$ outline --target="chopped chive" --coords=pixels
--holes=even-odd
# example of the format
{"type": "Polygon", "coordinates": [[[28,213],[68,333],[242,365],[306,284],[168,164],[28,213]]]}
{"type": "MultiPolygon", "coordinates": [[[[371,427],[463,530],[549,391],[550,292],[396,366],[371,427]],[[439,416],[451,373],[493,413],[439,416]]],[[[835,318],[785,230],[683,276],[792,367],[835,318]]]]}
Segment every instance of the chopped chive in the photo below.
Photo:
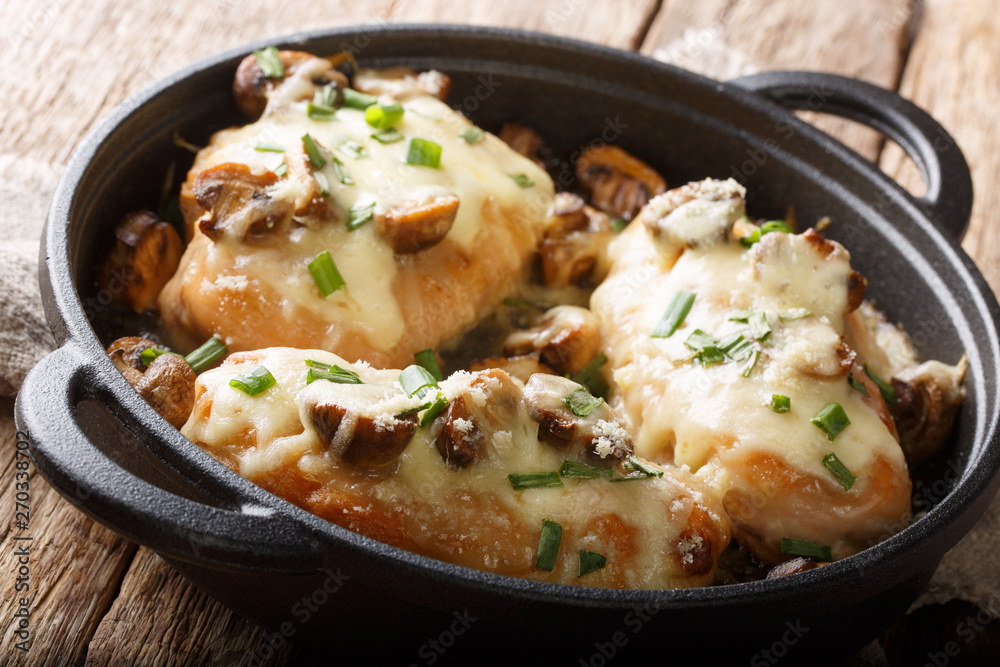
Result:
{"type": "Polygon", "coordinates": [[[597,467],[573,461],[565,460],[562,464],[558,473],[561,477],[568,478],[595,478],[602,477],[611,478],[614,472],[612,468],[597,467]]]}
{"type": "Polygon", "coordinates": [[[583,369],[573,375],[570,379],[586,388],[593,396],[598,396],[602,397],[607,393],[608,385],[600,371],[600,369],[608,360],[607,356],[601,351],[585,365],[583,369]]]}
{"type": "Polygon", "coordinates": [[[345,287],[346,283],[339,272],[329,251],[324,251],[319,254],[309,263],[308,268],[314,279],[321,293],[324,298],[338,290],[345,287]]]}
{"type": "Polygon", "coordinates": [[[412,165],[425,166],[433,168],[439,168],[442,149],[440,145],[428,140],[417,138],[411,138],[409,142],[405,162],[412,165]]]}
{"type": "Polygon", "coordinates": [[[535,565],[539,568],[551,572],[554,568],[556,563],[562,535],[562,528],[558,523],[547,520],[543,520],[542,530],[539,540],[537,557],[535,565]]]}
{"type": "Polygon", "coordinates": [[[648,477],[663,477],[664,471],[649,464],[634,455],[627,458],[623,463],[623,468],[629,470],[643,473],[648,477]]]}
{"type": "Polygon", "coordinates": [[[485,138],[485,132],[474,125],[463,130],[459,135],[463,139],[470,145],[474,145],[484,140],[485,138]]]}
{"type": "Polygon", "coordinates": [[[736,334],[728,338],[718,344],[718,349],[722,351],[726,356],[735,361],[741,361],[747,358],[751,353],[753,348],[751,342],[745,338],[742,334],[736,334]]]}
{"type": "Polygon", "coordinates": [[[197,373],[211,365],[228,354],[228,348],[219,336],[216,335],[211,337],[204,343],[185,357],[185,359],[191,368],[193,372],[197,373]]]}
{"type": "Polygon", "coordinates": [[[404,138],[404,135],[397,130],[390,128],[389,129],[381,130],[370,135],[371,137],[383,144],[390,144],[398,141],[404,138]]]}
{"type": "Polygon", "coordinates": [[[721,363],[725,361],[725,356],[716,345],[709,345],[699,350],[694,358],[697,362],[704,366],[707,366],[721,363]]]}
{"type": "Polygon", "coordinates": [[[759,312],[754,312],[748,321],[751,335],[758,341],[763,341],[771,334],[771,329],[768,323],[767,317],[765,312],[761,311],[759,312]]]}
{"type": "Polygon", "coordinates": [[[439,367],[434,353],[432,349],[426,349],[414,354],[414,357],[418,365],[422,367],[432,375],[436,381],[441,381],[443,377],[439,367]]]}
{"type": "Polygon", "coordinates": [[[283,178],[287,173],[287,166],[285,162],[281,162],[273,171],[274,174],[280,178],[283,178]]]}
{"type": "Polygon", "coordinates": [[[368,204],[357,204],[349,210],[346,225],[348,230],[356,230],[373,219],[374,211],[376,205],[375,201],[368,204]]]}
{"type": "Polygon", "coordinates": [[[747,323],[749,319],[754,313],[754,311],[747,309],[737,309],[732,313],[728,319],[731,321],[743,323],[747,323]]]}
{"type": "Polygon", "coordinates": [[[599,406],[603,403],[603,399],[599,397],[594,397],[584,387],[580,387],[562,400],[572,413],[579,417],[586,418],[599,406]]]}
{"type": "Polygon", "coordinates": [[[851,387],[859,392],[866,397],[870,395],[866,386],[863,382],[857,380],[853,377],[853,373],[850,373],[848,377],[848,382],[851,387]]]}
{"type": "Polygon", "coordinates": [[[745,366],[741,373],[742,377],[749,378],[756,365],[760,355],[760,350],[753,350],[747,357],[747,361],[745,366]]]}
{"type": "Polygon", "coordinates": [[[759,228],[754,230],[749,236],[740,239],[741,244],[748,248],[760,241],[761,237],[772,232],[776,232],[791,233],[791,228],[784,220],[772,220],[762,224],[759,228]]]}
{"type": "Polygon", "coordinates": [[[709,335],[700,329],[695,329],[684,342],[685,345],[693,350],[701,350],[707,347],[718,347],[718,341],[713,337],[709,335]]]}
{"type": "Polygon", "coordinates": [[[620,234],[628,225],[629,221],[622,217],[617,216],[609,217],[609,223],[616,234],[620,234]]]}
{"type": "Polygon", "coordinates": [[[377,98],[373,96],[360,92],[351,88],[345,88],[343,91],[343,106],[349,108],[364,110],[378,102],[377,98]]]}
{"type": "Polygon", "coordinates": [[[582,577],[592,572],[605,567],[607,561],[606,557],[598,553],[580,549],[579,554],[580,564],[578,577],[582,577]]]}
{"type": "Polygon", "coordinates": [[[170,353],[169,349],[151,347],[145,349],[140,352],[140,358],[145,367],[149,367],[152,362],[158,357],[164,354],[170,353]]]}
{"type": "Polygon", "coordinates": [[[512,180],[520,187],[523,188],[531,187],[535,184],[533,180],[524,173],[519,173],[517,174],[511,175],[512,180]]]}
{"type": "Polygon", "coordinates": [[[796,308],[779,314],[779,320],[783,322],[788,321],[796,320],[808,317],[812,315],[810,310],[803,308],[796,308]]]}
{"type": "Polygon", "coordinates": [[[886,403],[895,403],[897,399],[896,392],[893,386],[879,377],[869,369],[865,364],[864,369],[866,373],[876,384],[886,403]]]}
{"type": "Polygon", "coordinates": [[[407,367],[401,372],[398,380],[401,387],[408,396],[413,396],[426,387],[437,387],[437,381],[431,373],[422,366],[414,364],[407,367]]]}
{"type": "Polygon", "coordinates": [[[355,182],[347,173],[346,169],[343,164],[335,155],[331,160],[334,172],[337,178],[342,184],[349,185],[353,185],[355,182]]]}
{"type": "Polygon", "coordinates": [[[420,418],[419,423],[419,427],[424,427],[435,419],[447,406],[449,401],[443,392],[438,391],[434,401],[429,405],[420,418]]]}
{"type": "Polygon", "coordinates": [[[285,70],[277,48],[274,46],[269,46],[264,49],[255,51],[253,53],[263,74],[268,78],[282,78],[285,74],[285,70]]]}
{"type": "Polygon", "coordinates": [[[558,472],[532,472],[530,473],[512,473],[507,476],[513,489],[517,491],[540,488],[555,488],[564,486],[558,472]]]}
{"type": "Polygon", "coordinates": [[[307,374],[307,385],[316,380],[327,380],[339,384],[364,384],[356,372],[336,366],[317,361],[306,359],[304,363],[309,367],[307,374]]]}
{"type": "Polygon", "coordinates": [[[250,396],[254,397],[262,393],[276,384],[276,381],[272,374],[263,366],[257,365],[249,371],[230,380],[229,384],[250,396]]]}
{"type": "Polygon", "coordinates": [[[851,422],[840,404],[835,402],[828,404],[817,413],[810,421],[826,433],[828,440],[833,441],[851,422]]]}
{"type": "Polygon", "coordinates": [[[340,144],[339,149],[354,159],[359,159],[368,156],[368,151],[360,144],[352,140],[346,140],[340,144]]]}
{"type": "Polygon", "coordinates": [[[811,558],[821,561],[832,561],[831,547],[803,540],[784,538],[781,541],[780,549],[783,554],[811,558]]]}
{"type": "Polygon", "coordinates": [[[313,176],[317,183],[320,191],[321,196],[326,197],[330,195],[330,189],[329,182],[324,173],[318,171],[313,173],[313,176]]]}
{"type": "Polygon", "coordinates": [[[370,106],[365,109],[365,120],[371,126],[377,129],[385,129],[393,126],[404,116],[404,108],[399,102],[386,105],[376,104],[370,106]]]}
{"type": "Polygon", "coordinates": [[[318,170],[323,168],[326,164],[326,160],[323,156],[318,146],[308,132],[302,138],[303,145],[305,150],[314,169],[318,170]]]}
{"type": "Polygon", "coordinates": [[[284,153],[285,151],[284,147],[274,144],[258,143],[255,147],[255,151],[264,152],[284,153]]]}
{"type": "Polygon", "coordinates": [[[537,306],[531,303],[524,299],[520,298],[503,298],[503,304],[508,307],[525,308],[531,308],[542,309],[537,306]]]}
{"type": "Polygon", "coordinates": [[[790,398],[787,396],[779,394],[774,394],[771,398],[769,404],[770,409],[776,413],[786,413],[790,411],[790,398]]]}
{"type": "Polygon", "coordinates": [[[330,83],[324,86],[319,93],[319,103],[326,107],[337,108],[338,89],[335,84],[330,83]]]}
{"type": "Polygon", "coordinates": [[[307,105],[307,115],[311,120],[324,121],[333,121],[337,119],[336,114],[336,110],[334,107],[310,102],[307,105]]]}
{"type": "Polygon", "coordinates": [[[845,491],[851,488],[857,479],[839,459],[835,453],[831,453],[823,458],[822,463],[831,473],[834,477],[841,485],[845,491]]]}
{"type": "Polygon", "coordinates": [[[696,296],[695,292],[679,291],[673,295],[663,316],[652,332],[650,337],[659,338],[667,338],[671,336],[683,322],[691,308],[696,296]]]}

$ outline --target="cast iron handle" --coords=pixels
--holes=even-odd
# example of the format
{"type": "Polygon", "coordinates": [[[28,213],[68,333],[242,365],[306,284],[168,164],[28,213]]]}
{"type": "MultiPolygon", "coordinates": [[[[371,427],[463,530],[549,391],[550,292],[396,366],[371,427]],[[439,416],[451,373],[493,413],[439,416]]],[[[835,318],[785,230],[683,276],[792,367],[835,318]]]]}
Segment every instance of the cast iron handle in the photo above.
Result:
{"type": "MultiPolygon", "coordinates": [[[[135,542],[151,546],[159,552],[191,561],[222,563],[286,571],[311,572],[321,566],[316,541],[304,526],[268,508],[259,507],[246,511],[214,507],[171,493],[123,469],[95,446],[77,421],[76,406],[89,397],[106,402],[115,381],[125,382],[113,368],[100,368],[71,340],[38,363],[27,376],[16,400],[17,428],[29,434],[31,456],[36,465],[63,496],[86,513],[135,542]]],[[[129,430],[139,441],[154,437],[139,420],[128,425],[129,430]]]]}
{"type": "Polygon", "coordinates": [[[799,71],[776,71],[736,78],[729,83],[761,95],[789,109],[818,111],[844,117],[870,127],[895,140],[914,161],[922,173],[927,189],[926,196],[911,199],[940,230],[957,241],[961,240],[967,228],[972,208],[973,186],[968,164],[954,140],[941,125],[922,109],[893,92],[856,79],[823,73],[799,71]]]}

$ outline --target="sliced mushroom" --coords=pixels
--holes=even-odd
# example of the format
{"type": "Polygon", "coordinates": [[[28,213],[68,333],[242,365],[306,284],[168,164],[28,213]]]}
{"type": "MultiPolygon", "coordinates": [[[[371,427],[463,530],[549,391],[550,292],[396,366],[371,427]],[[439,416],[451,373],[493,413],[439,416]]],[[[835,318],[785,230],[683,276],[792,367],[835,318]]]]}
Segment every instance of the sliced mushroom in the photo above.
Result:
{"type": "Polygon", "coordinates": [[[848,316],[845,337],[848,344],[857,351],[860,363],[866,365],[881,378],[892,378],[904,369],[918,365],[917,353],[908,335],[900,328],[890,323],[882,313],[876,309],[866,300],[848,316]]]}
{"type": "Polygon", "coordinates": [[[225,234],[248,244],[259,244],[269,237],[288,228],[292,224],[293,203],[285,199],[273,198],[265,192],[266,188],[278,182],[278,176],[268,171],[255,175],[246,164],[224,163],[199,172],[194,181],[193,193],[199,204],[210,213],[199,220],[199,230],[214,241],[219,241],[225,234]]]}
{"type": "Polygon", "coordinates": [[[474,362],[469,366],[469,371],[474,372],[493,368],[503,370],[512,377],[517,379],[524,383],[528,382],[531,376],[537,373],[550,374],[557,374],[554,369],[540,362],[536,354],[510,357],[494,357],[474,362]]]}
{"type": "Polygon", "coordinates": [[[317,90],[332,83],[341,91],[348,86],[347,78],[328,61],[300,51],[279,51],[278,54],[284,68],[284,76],[269,78],[264,73],[255,55],[249,55],[239,64],[233,83],[233,92],[237,105],[241,111],[252,118],[257,118],[263,113],[270,99],[280,87],[287,95],[287,101],[311,100],[317,90]]]}
{"type": "Polygon", "coordinates": [[[289,181],[294,183],[296,187],[288,192],[294,195],[294,215],[296,220],[300,220],[307,226],[318,221],[329,221],[339,217],[336,212],[336,207],[331,205],[331,200],[323,195],[315,176],[315,171],[304,149],[288,150],[284,153],[289,181]]]}
{"type": "Polygon", "coordinates": [[[544,162],[539,158],[538,154],[543,144],[543,138],[531,128],[514,122],[507,122],[502,126],[499,138],[516,152],[530,159],[540,167],[545,168],[544,162]]]}
{"type": "Polygon", "coordinates": [[[161,347],[154,342],[140,337],[126,337],[114,341],[107,351],[111,360],[142,398],[172,425],[179,429],[185,424],[194,406],[195,386],[196,375],[183,357],[174,353],[163,354],[157,357],[146,367],[140,356],[145,349],[161,347]]]}
{"type": "Polygon", "coordinates": [[[442,458],[451,467],[461,469],[486,456],[486,443],[498,431],[511,429],[521,413],[523,397],[522,390],[505,371],[498,369],[487,369],[473,374],[451,399],[447,408],[436,421],[441,425],[434,442],[442,458]]]}
{"type": "Polygon", "coordinates": [[[529,417],[539,424],[538,439],[555,448],[574,455],[592,465],[610,467],[634,453],[632,440],[621,419],[607,403],[602,402],[585,417],[577,415],[567,406],[566,399],[583,387],[565,377],[538,374],[531,377],[524,390],[525,400],[529,417]]]}
{"type": "Polygon", "coordinates": [[[375,96],[388,95],[401,101],[421,96],[433,96],[442,101],[446,101],[451,89],[451,78],[440,72],[433,70],[418,73],[411,68],[399,66],[380,69],[359,69],[353,79],[354,88],[361,92],[375,96]]]}
{"type": "Polygon", "coordinates": [[[964,356],[957,366],[950,366],[933,360],[902,371],[891,380],[897,401],[889,403],[889,409],[892,414],[899,434],[900,443],[909,464],[915,465],[925,462],[941,451],[949,436],[960,405],[965,397],[965,391],[961,384],[967,365],[967,360],[964,356]]]}
{"type": "Polygon", "coordinates": [[[544,283],[552,288],[600,281],[603,277],[597,269],[602,265],[608,244],[615,235],[607,216],[586,204],[580,196],[570,193],[559,193],[555,198],[545,222],[544,237],[539,247],[544,283]]]}
{"type": "Polygon", "coordinates": [[[363,470],[379,471],[394,464],[412,439],[418,424],[416,414],[401,415],[399,410],[402,393],[382,385],[322,383],[320,397],[310,408],[312,422],[320,439],[334,457],[363,470]]]}
{"type": "Polygon", "coordinates": [[[732,179],[726,180],[705,179],[673,189],[651,200],[639,216],[662,258],[668,262],[673,261],[684,249],[702,246],[711,246],[725,239],[729,231],[745,214],[745,189],[732,179]]]}
{"type": "Polygon", "coordinates": [[[459,205],[459,197],[452,195],[437,197],[429,201],[408,203],[391,209],[375,217],[375,231],[388,241],[396,254],[412,254],[434,246],[446,236],[454,223],[459,205]]]}
{"type": "Polygon", "coordinates": [[[538,352],[540,362],[562,375],[571,375],[581,371],[601,350],[601,331],[596,318],[590,310],[574,306],[557,306],[545,312],[537,326],[510,334],[504,342],[503,353],[510,358],[538,352]]]}
{"type": "Polygon", "coordinates": [[[128,306],[139,312],[153,309],[160,291],[173,275],[177,268],[182,254],[182,243],[179,235],[170,224],[159,220],[156,215],[148,211],[138,211],[126,215],[115,229],[115,244],[98,271],[98,282],[115,300],[128,306]]]}
{"type": "Polygon", "coordinates": [[[772,568],[767,575],[766,579],[774,579],[791,575],[811,570],[820,566],[814,559],[802,557],[797,557],[780,564],[772,568]]]}
{"type": "Polygon", "coordinates": [[[666,182],[653,168],[616,146],[603,145],[590,148],[581,155],[576,166],[577,179],[591,194],[590,202],[597,208],[608,214],[631,220],[650,199],[666,191],[666,182]]]}

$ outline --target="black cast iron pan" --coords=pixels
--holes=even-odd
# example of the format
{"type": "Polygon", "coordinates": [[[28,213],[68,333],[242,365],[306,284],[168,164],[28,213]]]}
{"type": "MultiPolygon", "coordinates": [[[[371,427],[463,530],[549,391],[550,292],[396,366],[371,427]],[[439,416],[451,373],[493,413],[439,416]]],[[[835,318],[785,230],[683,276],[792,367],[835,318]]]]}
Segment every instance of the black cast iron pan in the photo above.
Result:
{"type": "Polygon", "coordinates": [[[922,357],[953,363],[968,352],[967,395],[945,461],[923,474],[917,494],[934,508],[908,528],[855,556],[813,571],[778,580],[683,591],[618,591],[556,586],[486,574],[404,552],[327,523],[255,487],[208,457],[145,404],[109,362],[88,318],[99,318],[111,295],[94,288],[93,271],[123,213],[157,202],[168,163],[181,158],[171,140],[176,132],[191,141],[204,142],[212,131],[241,121],[228,93],[237,63],[256,44],[202,61],[146,89],[123,103],[82,142],[66,170],[51,209],[41,253],[47,266],[40,276],[47,317],[61,347],[32,370],[17,400],[17,423],[30,434],[35,464],[62,493],[92,517],[156,551],[209,594],[273,631],[272,643],[307,642],[338,657],[360,656],[386,664],[437,664],[473,657],[488,663],[504,659],[535,662],[540,644],[557,664],[602,664],[627,657],[730,657],[765,664],[784,655],[826,661],[850,654],[902,614],[926,584],[943,554],[969,530],[993,497],[998,481],[998,306],[992,292],[958,244],[969,220],[972,192],[968,167],[950,136],[926,114],[896,95],[858,81],[816,73],[776,72],[722,84],[630,53],[531,33],[448,26],[342,28],[293,36],[273,43],[324,55],[352,49],[361,65],[436,68],[453,77],[451,102],[488,130],[511,118],[534,127],[568,160],[593,141],[611,141],[656,166],[672,185],[706,177],[735,177],[749,188],[748,208],[757,215],[781,217],[790,203],[801,221],[833,218],[828,235],[846,244],[869,283],[869,297],[912,335],[922,357]],[[793,117],[784,107],[809,108],[852,118],[881,130],[904,147],[920,167],[929,186],[926,197],[915,199],[851,150],[793,117]]]}

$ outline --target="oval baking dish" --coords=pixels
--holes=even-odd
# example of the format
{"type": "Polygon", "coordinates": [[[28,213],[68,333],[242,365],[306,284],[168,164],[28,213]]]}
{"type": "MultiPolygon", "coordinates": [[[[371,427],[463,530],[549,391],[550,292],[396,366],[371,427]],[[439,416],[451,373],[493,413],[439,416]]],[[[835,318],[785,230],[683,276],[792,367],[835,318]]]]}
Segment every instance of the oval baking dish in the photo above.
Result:
{"type": "Polygon", "coordinates": [[[161,554],[189,579],[235,610],[268,628],[346,658],[426,664],[443,656],[427,643],[449,635],[445,660],[551,655],[560,664],[603,664],[612,657],[681,656],[750,660],[779,641],[794,657],[824,661],[848,654],[881,632],[913,602],[943,556],[976,522],[997,490],[1000,453],[997,432],[1000,306],[958,243],[969,219],[972,192],[968,166],[950,136],[923,112],[894,94],[858,81],[822,74],[777,72],[722,84],[633,54],[575,41],[513,31],[443,26],[345,28],[298,35],[269,43],[324,55],[350,49],[363,66],[439,69],[452,77],[451,103],[488,131],[511,119],[532,126],[568,159],[593,142],[613,142],[657,168],[672,186],[709,176],[735,178],[749,187],[751,211],[780,218],[791,204],[799,221],[834,220],[826,234],[849,248],[855,267],[869,279],[869,297],[911,334],[921,356],[955,363],[964,351],[970,356],[964,403],[945,460],[924,475],[920,491],[935,507],[896,535],[853,556],[815,570],[779,579],[691,590],[610,590],[558,586],[482,573],[405,552],[332,525],[267,493],[212,460],[154,412],[115,370],[90,324],[111,296],[96,290],[93,273],[114,224],[123,214],[157,201],[169,163],[184,164],[174,135],[196,142],[239,119],[229,91],[236,65],[258,43],[202,61],[144,90],[122,104],[79,145],[57,190],[43,242],[40,281],[49,322],[61,346],[32,370],[17,400],[17,424],[30,434],[35,464],[64,496],[99,521],[161,554]],[[926,198],[914,199],[867,161],[792,115],[787,108],[808,108],[859,120],[898,141],[918,163],[928,184],[926,198]]]}

